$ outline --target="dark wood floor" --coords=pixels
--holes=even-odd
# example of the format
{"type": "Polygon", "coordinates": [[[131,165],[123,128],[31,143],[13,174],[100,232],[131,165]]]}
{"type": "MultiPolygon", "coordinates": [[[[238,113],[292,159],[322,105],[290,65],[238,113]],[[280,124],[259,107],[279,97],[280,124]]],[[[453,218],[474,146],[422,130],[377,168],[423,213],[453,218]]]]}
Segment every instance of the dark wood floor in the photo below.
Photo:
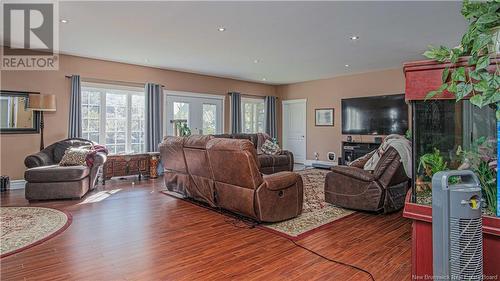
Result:
{"type": "MultiPolygon", "coordinates": [[[[101,188],[81,201],[56,201],[32,204],[31,205],[53,207],[68,211],[73,217],[73,223],[64,233],[42,244],[17,254],[1,259],[1,280],[223,280],[227,279],[248,280],[370,280],[367,274],[346,266],[329,262],[296,246],[286,239],[258,228],[249,229],[239,228],[228,222],[225,216],[190,203],[158,193],[162,186],[161,180],[143,182],[133,186],[130,181],[114,181],[107,182],[105,191],[101,188]]],[[[358,213],[298,241],[302,245],[332,259],[354,264],[371,272],[377,280],[410,280],[410,222],[397,213],[386,216],[358,213]]],[[[22,206],[29,205],[24,199],[22,189],[1,194],[1,206],[22,206]]]]}

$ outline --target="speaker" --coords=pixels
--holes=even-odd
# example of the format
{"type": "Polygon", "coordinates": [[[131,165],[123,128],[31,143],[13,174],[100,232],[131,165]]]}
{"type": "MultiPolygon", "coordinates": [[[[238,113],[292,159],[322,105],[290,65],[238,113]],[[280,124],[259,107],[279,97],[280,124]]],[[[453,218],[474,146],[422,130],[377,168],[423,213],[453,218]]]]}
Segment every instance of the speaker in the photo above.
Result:
{"type": "Polygon", "coordinates": [[[336,156],[335,152],[328,152],[327,155],[327,159],[330,161],[334,161],[336,160],[336,156]]]}
{"type": "Polygon", "coordinates": [[[348,142],[352,142],[352,136],[347,136],[347,140],[348,142]]]}

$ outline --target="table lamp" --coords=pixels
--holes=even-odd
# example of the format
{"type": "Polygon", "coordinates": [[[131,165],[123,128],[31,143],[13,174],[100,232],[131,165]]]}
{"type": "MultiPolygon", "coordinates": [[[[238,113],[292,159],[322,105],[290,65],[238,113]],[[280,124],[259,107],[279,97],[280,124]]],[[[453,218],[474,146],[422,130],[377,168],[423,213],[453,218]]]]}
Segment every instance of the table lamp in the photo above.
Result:
{"type": "Polygon", "coordinates": [[[44,117],[43,113],[46,111],[56,111],[56,96],[53,94],[42,95],[40,94],[29,94],[29,104],[28,108],[34,111],[40,111],[40,128],[41,132],[40,141],[40,150],[44,150],[44,139],[43,135],[44,125],[44,117]]]}

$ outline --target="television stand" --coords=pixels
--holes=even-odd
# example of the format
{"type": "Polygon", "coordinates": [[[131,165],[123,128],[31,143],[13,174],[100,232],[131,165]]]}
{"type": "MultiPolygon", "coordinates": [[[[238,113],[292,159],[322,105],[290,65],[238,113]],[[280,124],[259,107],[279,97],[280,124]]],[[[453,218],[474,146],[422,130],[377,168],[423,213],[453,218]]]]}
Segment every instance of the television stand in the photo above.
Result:
{"type": "Polygon", "coordinates": [[[342,142],[342,164],[346,165],[347,164],[353,161],[358,158],[363,156],[371,152],[376,149],[378,149],[381,144],[381,143],[354,142],[353,142],[342,142]]]}

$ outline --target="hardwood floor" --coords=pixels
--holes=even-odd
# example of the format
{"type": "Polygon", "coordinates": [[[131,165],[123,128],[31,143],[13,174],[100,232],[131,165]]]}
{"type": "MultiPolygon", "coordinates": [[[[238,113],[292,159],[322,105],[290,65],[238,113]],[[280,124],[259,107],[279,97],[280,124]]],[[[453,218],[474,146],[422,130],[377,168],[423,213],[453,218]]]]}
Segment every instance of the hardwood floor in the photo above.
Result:
{"type": "MultiPolygon", "coordinates": [[[[295,245],[287,239],[257,228],[249,229],[236,227],[227,221],[227,217],[213,211],[158,193],[162,188],[162,179],[132,185],[130,181],[111,180],[107,182],[105,190],[101,187],[80,201],[57,201],[37,203],[32,205],[58,208],[72,213],[73,223],[64,233],[42,244],[0,260],[1,280],[225,280],[371,280],[367,274],[347,266],[329,262],[295,245]]],[[[411,264],[410,221],[402,218],[401,213],[382,215],[358,213],[296,242],[329,258],[356,265],[371,272],[377,280],[409,280],[411,264]]],[[[30,205],[24,198],[22,189],[1,194],[1,206],[21,206],[30,205]]]]}

